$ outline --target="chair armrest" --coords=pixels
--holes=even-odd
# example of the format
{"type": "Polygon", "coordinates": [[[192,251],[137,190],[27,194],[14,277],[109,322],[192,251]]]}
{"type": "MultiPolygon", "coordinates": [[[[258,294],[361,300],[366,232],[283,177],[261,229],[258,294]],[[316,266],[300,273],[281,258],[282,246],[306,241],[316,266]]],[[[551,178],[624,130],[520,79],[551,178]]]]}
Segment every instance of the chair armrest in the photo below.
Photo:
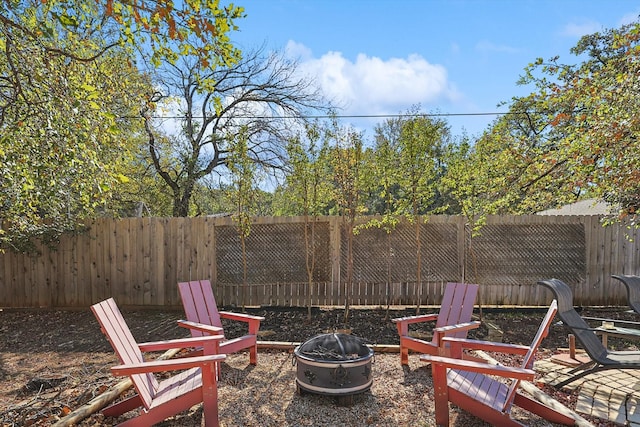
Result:
{"type": "Polygon", "coordinates": [[[158,360],[151,361],[133,364],[122,365],[118,365],[111,368],[111,372],[116,376],[128,376],[134,374],[157,372],[163,372],[175,370],[183,370],[223,361],[227,356],[223,354],[218,355],[212,355],[192,357],[188,357],[176,359],[158,360]]]}
{"type": "Polygon", "coordinates": [[[466,331],[477,328],[482,324],[478,321],[474,321],[472,322],[468,322],[455,325],[449,325],[441,327],[435,328],[433,330],[434,343],[436,343],[439,347],[441,339],[447,336],[447,334],[450,334],[463,331],[466,331]]]}
{"type": "Polygon", "coordinates": [[[219,312],[220,317],[239,321],[248,322],[261,321],[266,319],[261,316],[248,315],[248,314],[223,311],[219,312]]]}
{"type": "Polygon", "coordinates": [[[459,370],[474,372],[489,375],[495,375],[507,378],[532,381],[535,377],[535,371],[523,368],[498,365],[492,365],[485,363],[457,359],[431,355],[421,355],[420,360],[429,363],[459,370]]]}
{"type": "Polygon", "coordinates": [[[407,336],[409,332],[409,324],[431,321],[436,321],[438,317],[438,314],[426,314],[424,315],[410,316],[399,318],[391,319],[396,324],[399,336],[407,336]]]}
{"type": "Polygon", "coordinates": [[[426,315],[406,316],[408,317],[396,318],[392,319],[392,322],[397,323],[401,323],[410,324],[429,321],[434,321],[438,319],[438,314],[424,314],[426,315]]]}
{"type": "Polygon", "coordinates": [[[442,345],[448,343],[453,347],[457,347],[463,349],[480,350],[520,355],[525,355],[530,350],[529,346],[493,342],[450,337],[444,337],[441,341],[442,345]]]}
{"type": "Polygon", "coordinates": [[[214,336],[192,337],[172,340],[160,341],[143,343],[137,344],[142,352],[154,351],[190,347],[195,347],[209,345],[213,344],[217,347],[219,339],[220,340],[224,338],[219,335],[214,336]]]}
{"type": "Polygon", "coordinates": [[[449,325],[441,327],[435,328],[433,330],[434,333],[438,333],[444,335],[449,333],[461,331],[474,329],[478,328],[482,323],[478,321],[472,321],[474,322],[469,322],[453,325],[449,325]]]}
{"type": "Polygon", "coordinates": [[[259,316],[255,316],[242,313],[237,313],[222,311],[220,311],[219,314],[221,318],[244,322],[247,323],[248,329],[248,333],[251,335],[257,335],[260,326],[260,322],[266,318],[259,316]]]}
{"type": "Polygon", "coordinates": [[[207,333],[213,335],[218,335],[223,334],[223,328],[191,321],[185,320],[178,320],[178,325],[185,328],[197,330],[201,332],[207,333]]]}

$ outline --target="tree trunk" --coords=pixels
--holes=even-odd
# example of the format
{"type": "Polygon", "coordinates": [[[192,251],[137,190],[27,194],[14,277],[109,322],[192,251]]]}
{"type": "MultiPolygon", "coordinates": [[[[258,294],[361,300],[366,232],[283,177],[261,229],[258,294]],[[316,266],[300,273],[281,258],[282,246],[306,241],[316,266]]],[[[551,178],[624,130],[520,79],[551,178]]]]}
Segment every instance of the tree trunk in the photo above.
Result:
{"type": "Polygon", "coordinates": [[[420,299],[419,290],[421,286],[422,282],[421,277],[421,250],[420,227],[421,223],[418,217],[416,215],[416,255],[417,261],[416,284],[416,315],[420,314],[420,299]]]}
{"type": "Polygon", "coordinates": [[[247,287],[248,289],[247,278],[247,266],[246,245],[246,241],[245,237],[241,234],[242,261],[243,274],[242,295],[241,294],[242,302],[242,310],[244,313],[246,309],[247,287]]]}

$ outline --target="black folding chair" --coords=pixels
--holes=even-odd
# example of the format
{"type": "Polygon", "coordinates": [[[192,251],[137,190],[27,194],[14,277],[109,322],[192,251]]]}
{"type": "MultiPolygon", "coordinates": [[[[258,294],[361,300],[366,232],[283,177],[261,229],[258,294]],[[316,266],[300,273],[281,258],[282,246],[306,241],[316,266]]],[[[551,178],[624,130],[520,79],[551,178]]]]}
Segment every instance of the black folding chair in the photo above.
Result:
{"type": "Polygon", "coordinates": [[[591,361],[576,367],[569,372],[573,376],[553,386],[559,388],[587,375],[599,371],[611,369],[640,369],[640,351],[612,351],[606,348],[595,333],[596,329],[590,327],[586,322],[576,311],[573,306],[573,297],[571,289],[567,284],[558,279],[550,279],[536,282],[546,287],[552,291],[558,303],[558,310],[557,314],[565,325],[571,330],[591,359],[591,361]]]}

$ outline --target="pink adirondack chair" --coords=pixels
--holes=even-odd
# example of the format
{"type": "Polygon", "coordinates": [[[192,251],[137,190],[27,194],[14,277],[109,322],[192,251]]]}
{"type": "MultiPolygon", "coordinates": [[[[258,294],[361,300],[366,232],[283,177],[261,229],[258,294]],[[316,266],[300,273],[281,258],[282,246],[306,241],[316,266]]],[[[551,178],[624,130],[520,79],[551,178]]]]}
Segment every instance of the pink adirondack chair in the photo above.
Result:
{"type": "Polygon", "coordinates": [[[218,311],[212,288],[209,280],[197,280],[199,281],[182,282],[178,283],[180,293],[187,320],[180,320],[178,324],[189,329],[194,337],[206,335],[221,335],[223,339],[220,344],[220,353],[227,354],[249,349],[250,357],[250,364],[257,365],[257,336],[260,324],[264,317],[223,311],[218,311]],[[248,333],[240,337],[229,339],[225,338],[221,318],[224,318],[247,323],[248,333]]]}
{"type": "Polygon", "coordinates": [[[514,345],[445,337],[442,341],[450,344],[452,358],[432,355],[421,355],[420,360],[431,363],[435,400],[436,422],[437,426],[449,426],[449,402],[494,425],[501,426],[524,426],[519,422],[511,418],[510,413],[514,404],[552,422],[565,425],[575,425],[575,420],[529,397],[518,392],[521,380],[533,380],[536,373],[532,370],[535,354],[541,342],[547,335],[550,324],[557,310],[557,303],[554,299],[531,345],[527,346],[514,345]],[[461,360],[462,349],[469,349],[514,354],[523,356],[521,367],[509,367],[465,360],[461,360]],[[493,378],[496,376],[511,379],[510,385],[493,378]]]}
{"type": "Polygon", "coordinates": [[[120,426],[150,426],[202,402],[204,410],[205,425],[209,427],[218,426],[217,365],[227,356],[216,354],[220,337],[211,336],[137,344],[112,297],[92,306],[91,308],[122,364],[111,368],[111,372],[116,376],[130,376],[137,394],[108,407],[102,411],[105,416],[117,416],[140,407],[143,408],[139,415],[118,425],[120,426]],[[199,346],[204,348],[204,356],[163,360],[145,361],[142,352],[181,348],[199,346]],[[171,377],[158,381],[153,372],[182,371],[171,377]]]}
{"type": "Polygon", "coordinates": [[[439,313],[398,318],[391,320],[396,323],[400,339],[401,365],[407,365],[409,350],[424,354],[438,354],[443,348],[446,352],[446,347],[441,348],[440,343],[442,338],[446,336],[461,338],[465,338],[469,330],[481,326],[479,321],[470,322],[478,289],[478,284],[447,283],[441,304],[439,313]],[[408,325],[428,321],[436,321],[431,342],[410,335],[408,325]]]}

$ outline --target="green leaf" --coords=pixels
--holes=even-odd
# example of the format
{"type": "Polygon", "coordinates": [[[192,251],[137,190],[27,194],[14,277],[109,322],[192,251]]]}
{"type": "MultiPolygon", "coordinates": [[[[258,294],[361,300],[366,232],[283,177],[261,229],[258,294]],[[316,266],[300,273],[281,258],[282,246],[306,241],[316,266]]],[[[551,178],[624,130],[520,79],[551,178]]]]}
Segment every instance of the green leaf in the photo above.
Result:
{"type": "Polygon", "coordinates": [[[59,15],[54,12],[55,13],[52,13],[65,28],[70,27],[74,27],[74,28],[78,27],[78,22],[76,18],[65,13],[59,15]]]}

